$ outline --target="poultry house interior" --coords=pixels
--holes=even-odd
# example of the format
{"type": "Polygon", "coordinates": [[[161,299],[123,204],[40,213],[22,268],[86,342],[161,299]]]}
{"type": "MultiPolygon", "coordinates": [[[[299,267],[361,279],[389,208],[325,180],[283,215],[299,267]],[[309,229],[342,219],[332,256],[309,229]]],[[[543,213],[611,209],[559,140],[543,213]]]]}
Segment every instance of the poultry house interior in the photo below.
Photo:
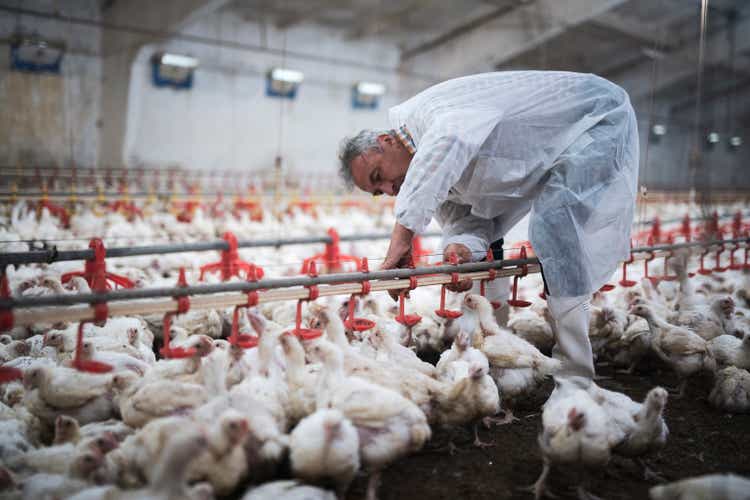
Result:
{"type": "Polygon", "coordinates": [[[746,172],[750,159],[750,4],[741,0],[472,0],[464,2],[210,0],[0,0],[0,187],[0,500],[5,499],[309,499],[746,499],[750,493],[750,177],[746,172]]]}

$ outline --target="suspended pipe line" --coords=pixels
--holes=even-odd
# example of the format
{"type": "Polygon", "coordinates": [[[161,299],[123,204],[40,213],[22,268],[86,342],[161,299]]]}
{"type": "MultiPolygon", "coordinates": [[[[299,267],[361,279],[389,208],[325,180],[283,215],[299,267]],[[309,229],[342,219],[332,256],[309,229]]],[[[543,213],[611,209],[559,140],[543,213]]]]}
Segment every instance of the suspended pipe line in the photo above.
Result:
{"type": "MultiPolygon", "coordinates": [[[[270,198],[275,195],[268,193],[248,194],[247,190],[240,191],[224,191],[191,193],[186,191],[178,193],[166,191],[140,192],[130,192],[124,193],[117,191],[92,191],[80,192],[72,191],[52,192],[36,191],[32,192],[26,191],[21,192],[5,191],[0,191],[0,199],[38,199],[43,197],[49,200],[67,201],[74,197],[96,199],[104,197],[110,199],[120,199],[124,197],[137,198],[149,198],[153,197],[164,199],[180,197],[207,198],[215,198],[219,196],[229,197],[238,195],[250,198],[270,198]]],[[[305,195],[281,194],[280,198],[302,198],[312,200],[319,200],[327,197],[323,195],[305,195]]],[[[344,194],[347,198],[354,199],[372,200],[370,196],[344,194]]]]}
{"type": "MultiPolygon", "coordinates": [[[[451,283],[456,273],[459,280],[468,278],[474,280],[489,279],[489,269],[497,270],[497,278],[541,272],[537,258],[528,258],[423,267],[365,272],[339,273],[316,276],[304,276],[200,285],[189,285],[185,287],[160,287],[140,289],[123,289],[102,293],[70,294],[0,299],[0,310],[5,310],[107,303],[112,311],[118,310],[120,314],[149,314],[178,310],[174,297],[191,296],[202,296],[238,292],[243,295],[206,297],[198,301],[191,301],[191,308],[216,308],[247,303],[247,292],[263,291],[258,298],[258,302],[305,299],[309,297],[309,286],[330,285],[328,289],[318,291],[318,297],[361,292],[361,282],[378,280],[371,284],[371,291],[380,291],[410,288],[409,277],[423,277],[417,282],[419,286],[426,286],[451,283]],[[124,305],[113,308],[112,302],[167,298],[157,304],[139,303],[140,309],[128,308],[124,305]],[[297,287],[289,290],[278,289],[297,287]]],[[[732,244],[750,247],[750,238],[731,239],[633,248],[630,255],[638,253],[649,254],[632,260],[646,260],[671,254],[674,250],[732,244]]],[[[55,322],[80,320],[93,318],[93,309],[81,307],[68,312],[57,311],[58,316],[51,316],[55,322]]],[[[21,321],[14,324],[30,324],[44,321],[41,317],[29,312],[19,311],[21,321]]]]}
{"type": "MultiPolygon", "coordinates": [[[[106,256],[111,258],[181,253],[185,252],[220,251],[230,250],[227,242],[223,240],[216,241],[158,245],[115,247],[106,249],[106,256]]],[[[54,245],[51,248],[21,252],[9,252],[0,254],[0,270],[9,265],[15,265],[41,263],[49,264],[55,262],[93,259],[94,251],[90,249],[72,250],[58,250],[54,245]]],[[[327,236],[320,236],[274,239],[244,240],[238,242],[238,248],[278,247],[293,245],[318,244],[318,243],[329,244],[333,242],[332,237],[327,236]]],[[[344,242],[378,240],[390,239],[390,233],[362,233],[364,234],[346,235],[340,236],[340,241],[344,242]]],[[[682,218],[662,220],[661,224],[669,224],[682,222],[682,218]]],[[[423,237],[441,237],[441,232],[428,232],[421,235],[423,237]]],[[[727,219],[733,217],[732,213],[721,214],[719,219],[727,219]]],[[[704,221],[706,217],[693,217],[690,221],[704,221]]],[[[645,221],[637,225],[652,225],[653,221],[645,221]]],[[[750,211],[745,211],[742,216],[750,216],[750,211]]],[[[38,240],[28,240],[34,242],[38,240]]]]}
{"type": "MultiPolygon", "coordinates": [[[[226,251],[230,249],[228,241],[222,240],[215,241],[139,246],[135,247],[131,246],[106,248],[106,258],[140,256],[189,252],[198,252],[214,250],[219,251],[226,251]]],[[[23,252],[9,252],[0,254],[0,269],[4,269],[8,265],[13,265],[83,260],[89,260],[95,257],[94,250],[90,249],[72,250],[59,250],[53,248],[23,252]]],[[[327,244],[334,243],[330,235],[316,236],[275,239],[263,239],[238,241],[238,248],[276,247],[295,245],[316,244],[320,243],[327,244]]],[[[391,238],[391,233],[363,233],[339,236],[339,241],[344,242],[382,240],[391,238]]],[[[425,237],[432,237],[441,236],[440,232],[428,232],[420,236],[425,237]]]]}
{"type": "MultiPolygon", "coordinates": [[[[233,292],[246,292],[284,288],[353,283],[358,291],[362,281],[383,280],[402,280],[395,288],[409,288],[408,277],[456,273],[462,274],[482,272],[492,269],[501,269],[505,267],[518,267],[517,271],[521,272],[520,265],[538,265],[538,258],[530,258],[436,266],[363,272],[339,273],[316,276],[301,276],[285,278],[264,279],[257,281],[241,281],[202,285],[190,285],[186,287],[161,287],[137,289],[121,289],[104,293],[71,294],[0,299],[0,309],[21,308],[32,308],[48,306],[67,306],[79,304],[93,304],[105,302],[199,295],[206,295],[233,292]]],[[[373,283],[373,291],[377,289],[373,283]]]]}

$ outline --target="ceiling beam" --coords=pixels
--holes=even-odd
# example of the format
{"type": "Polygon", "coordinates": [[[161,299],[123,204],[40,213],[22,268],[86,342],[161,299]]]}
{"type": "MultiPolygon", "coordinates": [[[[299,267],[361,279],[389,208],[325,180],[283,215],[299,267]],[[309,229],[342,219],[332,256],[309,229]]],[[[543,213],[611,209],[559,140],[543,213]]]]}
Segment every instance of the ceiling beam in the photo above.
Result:
{"type": "Polygon", "coordinates": [[[381,13],[374,9],[368,13],[360,13],[361,21],[355,22],[346,35],[346,39],[353,40],[360,39],[369,36],[373,36],[393,28],[403,22],[404,17],[415,11],[424,8],[428,8],[432,0],[411,0],[394,12],[388,13],[381,13]]]}
{"type": "MultiPolygon", "coordinates": [[[[653,60],[648,60],[629,71],[619,76],[609,77],[628,91],[632,101],[646,98],[653,92],[658,92],[694,75],[697,71],[698,39],[678,50],[666,53],[664,57],[656,61],[657,71],[655,88],[652,88],[652,82],[653,60]]],[[[728,61],[731,55],[731,51],[725,25],[724,29],[708,34],[705,41],[705,59],[713,65],[728,61]]],[[[738,55],[744,51],[750,49],[750,16],[738,21],[735,27],[736,38],[737,72],[743,72],[749,70],[738,55]]]]}
{"type": "Polygon", "coordinates": [[[350,7],[350,2],[343,0],[308,0],[305,4],[304,8],[299,8],[293,11],[290,11],[279,16],[274,23],[277,29],[281,30],[285,30],[310,19],[314,19],[316,15],[329,8],[342,7],[350,7]]]}
{"type": "Polygon", "coordinates": [[[444,78],[448,78],[471,73],[494,70],[496,66],[522,53],[532,49],[572,27],[602,14],[628,0],[568,0],[564,2],[557,0],[537,0],[522,3],[471,29],[419,51],[411,50],[402,54],[402,68],[425,73],[437,74],[444,78]]]}
{"type": "MultiPolygon", "coordinates": [[[[651,47],[655,47],[665,50],[677,49],[675,41],[669,40],[667,36],[668,26],[666,23],[660,21],[643,23],[624,16],[616,12],[611,11],[603,14],[589,21],[590,23],[603,28],[614,31],[635,41],[651,47]]],[[[694,15],[695,11],[692,8],[683,15],[681,19],[694,15]]]]}

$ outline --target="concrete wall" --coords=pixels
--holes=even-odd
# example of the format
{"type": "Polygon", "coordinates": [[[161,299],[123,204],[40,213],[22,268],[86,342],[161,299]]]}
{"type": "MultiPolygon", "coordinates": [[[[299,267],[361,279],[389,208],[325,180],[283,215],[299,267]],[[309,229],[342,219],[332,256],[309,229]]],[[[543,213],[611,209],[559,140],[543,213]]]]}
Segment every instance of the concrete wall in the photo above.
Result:
{"type": "Polygon", "coordinates": [[[659,118],[649,119],[649,106],[635,106],[639,121],[639,131],[641,148],[640,177],[639,183],[646,186],[651,190],[690,190],[693,186],[697,189],[718,190],[750,189],[750,176],[747,169],[750,164],[750,145],[744,137],[745,142],[742,147],[735,149],[728,146],[729,133],[720,126],[712,128],[720,133],[721,141],[712,148],[706,148],[701,137],[701,161],[697,164],[702,165],[695,174],[691,175],[690,158],[694,140],[692,122],[693,108],[688,109],[677,116],[662,114],[659,118]],[[650,126],[657,122],[667,126],[667,134],[657,139],[650,135],[650,126]]]}
{"type": "MultiPolygon", "coordinates": [[[[387,127],[386,109],[432,83],[397,72],[398,49],[382,40],[345,40],[344,33],[303,22],[283,32],[242,18],[233,10],[224,8],[176,27],[147,26],[155,30],[179,29],[182,33],[244,45],[231,47],[178,39],[154,42],[153,38],[21,15],[0,14],[0,38],[8,38],[19,26],[69,45],[60,76],[10,72],[8,45],[0,47],[0,105],[4,119],[0,123],[0,165],[32,164],[81,165],[177,165],[197,169],[229,169],[258,172],[272,170],[275,156],[281,152],[286,175],[310,185],[333,178],[336,167],[336,150],[341,138],[366,127],[387,127]],[[201,60],[192,90],[180,91],[153,87],[150,72],[150,56],[159,49],[193,54],[201,60]],[[265,73],[271,66],[285,66],[303,71],[306,78],[295,101],[265,96],[265,73]],[[378,110],[354,110],[351,106],[351,85],[360,79],[386,82],[389,90],[378,110]],[[353,61],[348,65],[277,53],[284,48],[291,53],[304,52],[320,58],[353,61]],[[250,50],[251,45],[269,50],[250,50]]],[[[657,143],[649,140],[648,102],[637,106],[641,132],[641,183],[652,189],[685,189],[692,186],[688,166],[690,109],[666,124],[670,132],[657,143]]],[[[750,188],[750,175],[745,174],[750,158],[750,139],[740,150],[730,151],[725,142],[703,155],[709,184],[713,189],[750,188]]],[[[98,0],[26,0],[22,7],[90,19],[101,18],[98,0]]],[[[108,22],[134,25],[132,3],[115,3],[106,13],[108,22]]],[[[147,2],[135,9],[154,22],[171,17],[155,14],[147,2]]]]}
{"type": "MultiPolygon", "coordinates": [[[[98,28],[75,26],[24,15],[16,16],[3,13],[0,17],[0,39],[8,39],[19,27],[28,32],[35,32],[50,40],[66,42],[68,50],[64,57],[60,75],[15,72],[10,70],[10,51],[7,43],[0,44],[0,108],[3,118],[0,122],[0,165],[96,165],[98,160],[99,129],[96,122],[100,119],[101,59],[97,56],[101,34],[98,28]]],[[[60,14],[98,19],[98,0],[69,0],[65,2],[50,0],[27,0],[22,3],[24,8],[47,11],[57,10],[60,14]]]]}
{"type": "MultiPolygon", "coordinates": [[[[132,66],[126,134],[123,159],[126,164],[179,164],[186,168],[215,169],[270,170],[276,157],[281,151],[285,172],[314,180],[335,172],[337,146],[342,138],[364,128],[387,128],[387,108],[399,101],[399,78],[396,72],[340,65],[275,54],[173,40],[142,47],[132,66]],[[150,59],[154,52],[165,49],[193,55],[200,59],[200,66],[195,74],[194,87],[189,91],[157,88],[152,85],[150,59]],[[303,71],[305,79],[294,101],[269,97],[265,93],[265,73],[271,66],[283,66],[303,71]],[[389,87],[378,110],[354,110],[351,105],[351,85],[358,80],[381,81],[389,87]]],[[[186,33],[247,44],[265,44],[271,48],[315,54],[319,56],[397,67],[398,53],[395,47],[372,41],[346,41],[342,33],[307,24],[299,25],[281,33],[269,26],[265,33],[259,24],[245,21],[231,11],[223,9],[186,28],[186,33]]]]}

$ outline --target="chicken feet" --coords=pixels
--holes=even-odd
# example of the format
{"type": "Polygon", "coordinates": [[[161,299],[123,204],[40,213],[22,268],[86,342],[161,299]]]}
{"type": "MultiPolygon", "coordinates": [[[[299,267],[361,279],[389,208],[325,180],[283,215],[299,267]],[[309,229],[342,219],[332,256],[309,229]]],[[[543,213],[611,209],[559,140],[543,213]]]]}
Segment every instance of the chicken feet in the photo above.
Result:
{"type": "Polygon", "coordinates": [[[559,497],[547,489],[546,482],[551,470],[551,465],[547,459],[543,457],[543,469],[540,475],[532,485],[518,488],[521,491],[533,493],[535,500],[541,500],[544,496],[555,499],[559,497]]]}
{"type": "Polygon", "coordinates": [[[509,424],[515,421],[519,421],[519,418],[515,417],[511,409],[501,409],[502,417],[484,417],[482,421],[485,427],[489,429],[493,425],[497,426],[509,424]]]}
{"type": "Polygon", "coordinates": [[[479,448],[484,448],[493,447],[496,445],[493,443],[489,442],[485,442],[481,440],[478,434],[478,428],[479,424],[475,422],[474,427],[474,443],[473,441],[474,446],[478,447],[479,448]]]}

